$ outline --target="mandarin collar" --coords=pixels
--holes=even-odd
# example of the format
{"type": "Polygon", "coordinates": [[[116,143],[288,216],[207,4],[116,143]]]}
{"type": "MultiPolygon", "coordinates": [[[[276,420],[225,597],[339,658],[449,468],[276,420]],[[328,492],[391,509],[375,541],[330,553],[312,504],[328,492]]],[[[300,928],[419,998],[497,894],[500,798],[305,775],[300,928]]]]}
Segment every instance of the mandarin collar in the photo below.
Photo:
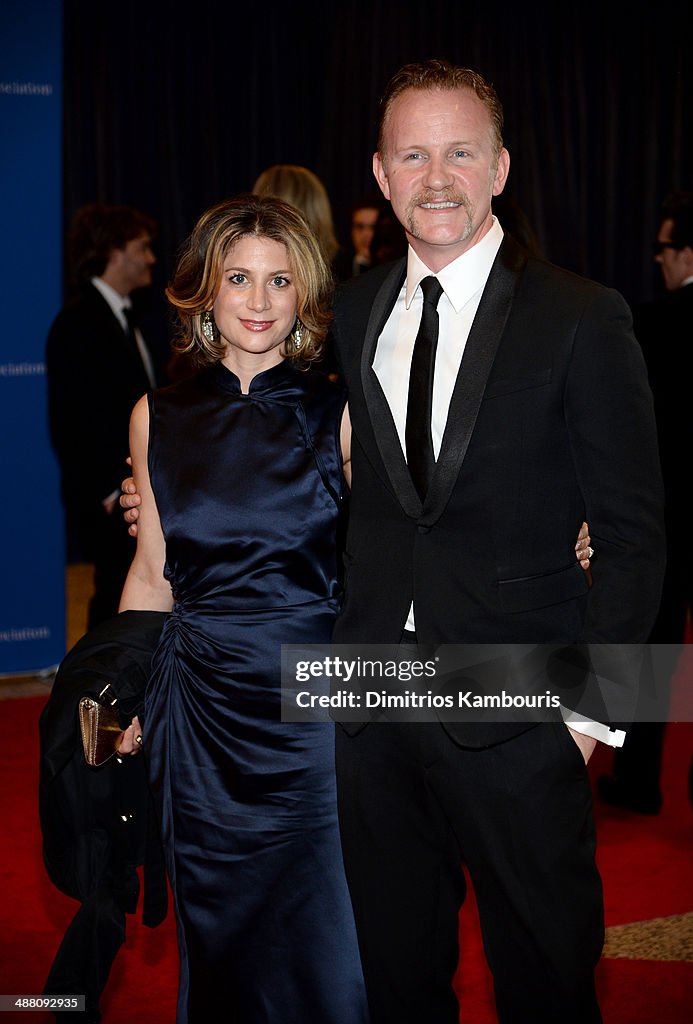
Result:
{"type": "Polygon", "coordinates": [[[247,395],[242,394],[240,380],[236,374],[220,361],[212,367],[212,375],[217,382],[225,391],[244,397],[259,397],[271,391],[273,397],[300,395],[306,390],[302,379],[306,374],[299,370],[288,359],[284,359],[279,363],[258,373],[251,379],[247,395]]]}

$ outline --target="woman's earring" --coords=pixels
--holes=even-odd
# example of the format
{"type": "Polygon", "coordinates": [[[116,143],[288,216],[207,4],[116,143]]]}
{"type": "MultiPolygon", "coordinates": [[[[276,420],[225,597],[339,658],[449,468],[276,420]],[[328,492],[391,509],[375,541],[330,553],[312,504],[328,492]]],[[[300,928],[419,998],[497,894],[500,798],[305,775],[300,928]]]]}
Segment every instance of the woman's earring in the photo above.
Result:
{"type": "Polygon", "coordinates": [[[300,350],[304,341],[303,333],[304,327],[300,319],[297,318],[292,334],[292,339],[295,352],[300,350]]]}
{"type": "Polygon", "coordinates": [[[202,332],[206,340],[210,343],[214,343],[217,329],[211,311],[204,311],[201,318],[201,326],[202,332]]]}

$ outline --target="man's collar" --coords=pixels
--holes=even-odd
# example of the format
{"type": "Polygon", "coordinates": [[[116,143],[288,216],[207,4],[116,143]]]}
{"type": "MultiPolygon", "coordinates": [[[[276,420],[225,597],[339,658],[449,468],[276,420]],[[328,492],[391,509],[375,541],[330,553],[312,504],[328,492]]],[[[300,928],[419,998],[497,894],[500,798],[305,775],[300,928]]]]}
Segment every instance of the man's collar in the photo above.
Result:
{"type": "Polygon", "coordinates": [[[110,285],[101,278],[97,277],[93,277],[90,282],[101,294],[115,314],[119,315],[123,309],[131,307],[131,301],[129,297],[124,297],[119,293],[110,285]]]}
{"type": "MultiPolygon", "coordinates": [[[[460,311],[466,304],[485,284],[503,239],[503,231],[498,221],[494,216],[492,226],[482,239],[436,274],[448,298],[456,312],[460,311]]],[[[405,304],[409,308],[417,288],[423,278],[432,274],[420,258],[410,246],[408,250],[405,304]]]]}

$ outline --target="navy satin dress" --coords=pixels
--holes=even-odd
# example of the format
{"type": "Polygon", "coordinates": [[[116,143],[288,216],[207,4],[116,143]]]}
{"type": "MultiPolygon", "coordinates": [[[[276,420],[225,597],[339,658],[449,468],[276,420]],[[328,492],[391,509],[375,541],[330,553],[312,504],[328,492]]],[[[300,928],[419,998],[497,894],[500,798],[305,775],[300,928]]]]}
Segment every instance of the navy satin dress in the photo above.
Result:
{"type": "Polygon", "coordinates": [[[161,809],[164,842],[177,915],[181,968],[177,1024],[209,1024],[210,1020],[243,1024],[362,1024],[366,1019],[365,998],[352,913],[343,871],[337,820],[332,725],[280,722],[280,664],[282,643],[328,643],[339,602],[336,541],[342,478],[338,433],[344,399],[339,389],[315,371],[303,372],[284,362],[256,376],[244,396],[237,377],[221,363],[150,398],[149,470],[166,542],[166,574],[172,584],[176,604],[165,625],[147,693],[145,739],[152,784],[161,809]]]}

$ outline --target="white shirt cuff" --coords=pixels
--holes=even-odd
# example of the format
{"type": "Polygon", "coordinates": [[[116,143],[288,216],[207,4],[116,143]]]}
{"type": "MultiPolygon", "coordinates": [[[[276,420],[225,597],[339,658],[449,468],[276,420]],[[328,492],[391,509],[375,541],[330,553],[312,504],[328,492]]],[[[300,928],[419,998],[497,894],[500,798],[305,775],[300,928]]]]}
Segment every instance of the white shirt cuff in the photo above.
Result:
{"type": "Polygon", "coordinates": [[[587,718],[572,710],[561,706],[561,712],[565,724],[575,731],[591,737],[612,747],[619,747],[623,745],[626,735],[625,730],[611,729],[607,725],[587,718]]]}

